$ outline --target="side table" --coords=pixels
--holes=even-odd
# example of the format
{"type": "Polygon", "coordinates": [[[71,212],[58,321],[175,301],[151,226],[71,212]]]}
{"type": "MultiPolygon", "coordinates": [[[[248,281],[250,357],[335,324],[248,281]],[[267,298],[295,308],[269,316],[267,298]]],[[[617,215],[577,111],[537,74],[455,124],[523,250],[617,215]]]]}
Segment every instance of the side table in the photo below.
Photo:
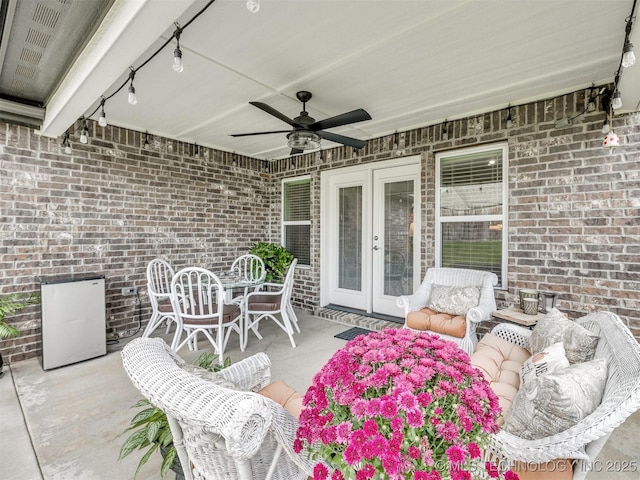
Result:
{"type": "Polygon", "coordinates": [[[540,313],[533,315],[526,314],[518,307],[513,306],[508,308],[494,311],[492,312],[492,316],[499,319],[518,324],[519,325],[531,328],[536,325],[538,321],[544,318],[544,314],[540,313]]]}

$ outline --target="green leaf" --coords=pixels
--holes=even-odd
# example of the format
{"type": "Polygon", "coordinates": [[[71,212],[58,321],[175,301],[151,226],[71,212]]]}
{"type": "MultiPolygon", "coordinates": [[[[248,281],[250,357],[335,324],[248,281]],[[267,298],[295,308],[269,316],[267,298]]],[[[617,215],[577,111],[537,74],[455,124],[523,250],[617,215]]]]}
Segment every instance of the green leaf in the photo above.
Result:
{"type": "Polygon", "coordinates": [[[173,465],[177,457],[177,453],[176,448],[172,446],[165,454],[161,467],[161,477],[164,479],[167,473],[173,465]]]}

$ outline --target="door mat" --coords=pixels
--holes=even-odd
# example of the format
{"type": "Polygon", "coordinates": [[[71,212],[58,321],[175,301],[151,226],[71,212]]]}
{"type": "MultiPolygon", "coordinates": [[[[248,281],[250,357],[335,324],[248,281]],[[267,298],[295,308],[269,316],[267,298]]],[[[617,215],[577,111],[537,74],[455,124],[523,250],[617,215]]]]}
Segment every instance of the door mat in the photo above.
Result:
{"type": "Polygon", "coordinates": [[[366,335],[372,332],[371,331],[363,328],[358,327],[354,327],[342,332],[337,334],[333,337],[345,340],[350,340],[360,335],[366,335]]]}

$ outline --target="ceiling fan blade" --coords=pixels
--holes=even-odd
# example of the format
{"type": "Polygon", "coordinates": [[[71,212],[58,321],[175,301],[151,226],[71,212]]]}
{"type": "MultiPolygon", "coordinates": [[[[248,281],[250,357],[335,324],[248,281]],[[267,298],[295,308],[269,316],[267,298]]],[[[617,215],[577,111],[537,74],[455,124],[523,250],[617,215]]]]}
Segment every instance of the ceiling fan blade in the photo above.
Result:
{"type": "Polygon", "coordinates": [[[300,125],[293,120],[288,117],[267,104],[260,102],[249,102],[250,104],[283,121],[294,127],[299,127],[300,125]]]}
{"type": "Polygon", "coordinates": [[[292,130],[280,130],[276,131],[268,131],[260,132],[248,133],[236,134],[232,134],[229,136],[236,137],[240,137],[258,135],[274,134],[279,133],[288,133],[292,130]]]}
{"type": "Polygon", "coordinates": [[[290,152],[290,156],[291,156],[305,152],[303,150],[292,148],[292,150],[290,152]]]}
{"type": "Polygon", "coordinates": [[[316,132],[320,137],[325,139],[331,141],[339,143],[356,148],[356,149],[360,149],[366,146],[368,142],[349,137],[329,132],[323,131],[316,132]]]}
{"type": "Polygon", "coordinates": [[[313,131],[317,131],[358,122],[368,120],[372,118],[364,109],[357,109],[352,111],[312,123],[307,128],[313,131]]]}

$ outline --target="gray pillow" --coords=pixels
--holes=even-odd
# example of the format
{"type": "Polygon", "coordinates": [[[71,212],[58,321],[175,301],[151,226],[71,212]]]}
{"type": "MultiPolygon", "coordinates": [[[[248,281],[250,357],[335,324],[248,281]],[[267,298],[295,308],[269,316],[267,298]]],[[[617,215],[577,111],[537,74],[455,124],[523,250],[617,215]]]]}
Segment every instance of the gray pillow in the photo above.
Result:
{"type": "Polygon", "coordinates": [[[453,315],[466,315],[467,311],[479,304],[480,289],[472,286],[465,287],[457,286],[450,286],[434,284],[432,285],[428,307],[432,310],[453,315]]]}
{"type": "Polygon", "coordinates": [[[536,325],[533,330],[530,339],[530,353],[536,353],[557,342],[562,342],[564,347],[566,356],[570,364],[580,363],[591,360],[593,357],[600,337],[580,325],[569,319],[557,309],[553,308],[536,325]]]}
{"type": "Polygon", "coordinates": [[[557,434],[571,427],[590,414],[600,405],[607,379],[607,364],[605,359],[597,359],[590,361],[573,365],[552,373],[548,373],[537,379],[538,384],[536,396],[530,400],[523,389],[519,390],[505,417],[504,430],[521,438],[533,440],[557,434]]]}

